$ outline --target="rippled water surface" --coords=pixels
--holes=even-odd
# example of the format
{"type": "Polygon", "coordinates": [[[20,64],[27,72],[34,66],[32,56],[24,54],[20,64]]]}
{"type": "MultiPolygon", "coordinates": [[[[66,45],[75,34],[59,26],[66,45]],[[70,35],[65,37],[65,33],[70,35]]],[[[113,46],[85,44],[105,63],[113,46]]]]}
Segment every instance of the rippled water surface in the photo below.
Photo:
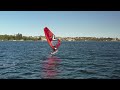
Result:
{"type": "Polygon", "coordinates": [[[17,41],[16,42],[8,41],[1,41],[0,44],[0,79],[45,79],[49,78],[56,79],[120,79],[120,42],[92,42],[88,41],[84,42],[83,41],[79,42],[62,42],[58,52],[56,55],[52,56],[50,55],[51,49],[47,43],[48,42],[34,41],[21,42],[17,41]]]}

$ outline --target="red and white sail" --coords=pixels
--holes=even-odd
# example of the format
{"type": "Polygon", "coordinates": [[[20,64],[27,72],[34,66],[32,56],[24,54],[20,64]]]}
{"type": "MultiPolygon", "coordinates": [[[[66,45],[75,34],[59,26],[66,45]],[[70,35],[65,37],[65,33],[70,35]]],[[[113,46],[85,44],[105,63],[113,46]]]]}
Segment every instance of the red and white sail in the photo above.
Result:
{"type": "Polygon", "coordinates": [[[44,29],[45,36],[47,40],[48,43],[52,49],[55,49],[56,46],[57,50],[58,49],[61,43],[62,42],[58,39],[57,38],[57,43],[56,43],[54,48],[54,46],[52,42],[53,40],[53,35],[54,35],[46,26],[44,29]]]}

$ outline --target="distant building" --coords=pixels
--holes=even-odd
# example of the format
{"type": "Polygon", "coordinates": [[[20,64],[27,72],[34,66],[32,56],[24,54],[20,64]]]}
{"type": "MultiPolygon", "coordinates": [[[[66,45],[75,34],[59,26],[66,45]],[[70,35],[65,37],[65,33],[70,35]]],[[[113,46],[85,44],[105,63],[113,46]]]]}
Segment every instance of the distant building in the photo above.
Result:
{"type": "Polygon", "coordinates": [[[45,37],[41,37],[41,41],[47,41],[45,37]]]}

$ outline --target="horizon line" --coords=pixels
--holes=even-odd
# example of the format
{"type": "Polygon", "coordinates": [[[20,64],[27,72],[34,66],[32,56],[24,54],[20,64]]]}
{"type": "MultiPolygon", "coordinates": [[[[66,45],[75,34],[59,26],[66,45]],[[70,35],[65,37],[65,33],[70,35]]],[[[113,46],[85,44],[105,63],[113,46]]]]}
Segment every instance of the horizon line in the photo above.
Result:
{"type": "MultiPolygon", "coordinates": [[[[57,36],[55,37],[60,37],[65,38],[69,37],[73,38],[78,37],[86,37],[99,38],[120,38],[120,37],[109,37],[111,36],[106,37],[100,36],[102,37],[92,36],[57,36]]],[[[31,36],[34,37],[38,36],[38,35],[34,36],[36,35],[23,35],[22,33],[19,33],[15,34],[0,34],[1,35],[13,35],[22,34],[22,36],[29,36],[27,37],[31,36]]],[[[44,36],[45,38],[45,35],[39,35],[40,36],[44,36]]]]}

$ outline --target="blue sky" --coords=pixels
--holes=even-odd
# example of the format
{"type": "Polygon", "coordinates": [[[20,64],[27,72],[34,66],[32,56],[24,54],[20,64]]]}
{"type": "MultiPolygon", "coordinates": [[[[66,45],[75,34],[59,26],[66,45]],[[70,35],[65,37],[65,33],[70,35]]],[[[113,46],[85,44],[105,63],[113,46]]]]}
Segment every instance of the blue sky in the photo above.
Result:
{"type": "Polygon", "coordinates": [[[4,34],[13,35],[19,33],[20,33],[27,36],[37,36],[44,35],[43,29],[47,26],[56,36],[69,37],[67,36],[74,37],[114,37],[112,38],[116,37],[120,38],[120,11],[0,11],[0,34],[4,34]]]}

